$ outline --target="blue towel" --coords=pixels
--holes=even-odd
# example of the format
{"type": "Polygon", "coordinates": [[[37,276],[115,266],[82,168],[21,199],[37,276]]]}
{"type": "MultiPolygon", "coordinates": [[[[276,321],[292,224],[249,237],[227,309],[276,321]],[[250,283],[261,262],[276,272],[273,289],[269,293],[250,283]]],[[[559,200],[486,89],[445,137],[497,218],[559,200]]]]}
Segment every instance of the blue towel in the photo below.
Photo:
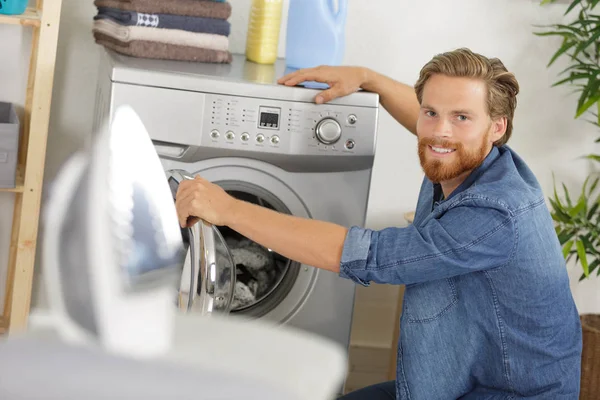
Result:
{"type": "MultiPolygon", "coordinates": [[[[201,33],[208,33],[229,36],[230,32],[230,23],[226,20],[214,18],[195,17],[169,14],[151,14],[106,7],[98,7],[98,13],[94,18],[95,20],[102,19],[108,19],[125,26],[140,26],[182,30],[201,33]]],[[[222,0],[212,0],[218,2],[222,2],[222,0]]]]}

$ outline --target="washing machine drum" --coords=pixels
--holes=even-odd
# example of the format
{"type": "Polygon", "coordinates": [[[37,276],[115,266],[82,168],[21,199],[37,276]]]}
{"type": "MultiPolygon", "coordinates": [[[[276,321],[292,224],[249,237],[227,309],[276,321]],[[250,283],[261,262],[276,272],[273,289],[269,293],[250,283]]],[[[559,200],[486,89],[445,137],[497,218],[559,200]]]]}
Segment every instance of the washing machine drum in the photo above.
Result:
{"type": "MultiPolygon", "coordinates": [[[[204,221],[200,221],[191,227],[181,229],[182,237],[185,248],[181,278],[179,284],[178,307],[185,311],[203,315],[222,314],[228,314],[232,306],[236,279],[236,270],[233,258],[220,232],[215,226],[204,221]]],[[[175,200],[178,187],[183,179],[193,179],[187,172],[180,170],[172,170],[167,172],[167,177],[173,198],[175,200]]]]}

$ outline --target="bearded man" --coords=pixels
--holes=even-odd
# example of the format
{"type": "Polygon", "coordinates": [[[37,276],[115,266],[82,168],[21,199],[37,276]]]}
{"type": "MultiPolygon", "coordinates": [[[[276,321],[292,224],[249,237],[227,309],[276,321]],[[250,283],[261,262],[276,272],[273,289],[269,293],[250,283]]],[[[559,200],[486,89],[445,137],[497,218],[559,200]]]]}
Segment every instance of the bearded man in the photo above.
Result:
{"type": "Polygon", "coordinates": [[[217,225],[226,225],[253,240],[289,258],[333,272],[364,286],[372,282],[406,285],[399,342],[396,380],[369,387],[343,396],[345,400],[372,399],[578,399],[581,351],[581,326],[570,288],[565,263],[541,187],[524,161],[506,144],[511,136],[519,84],[499,59],[491,59],[464,48],[434,56],[422,69],[414,89],[363,67],[322,67],[299,70],[280,79],[279,83],[292,86],[308,80],[327,83],[329,87],[314,99],[320,104],[361,89],[379,93],[381,105],[402,125],[417,136],[420,161],[424,174],[413,224],[407,227],[392,227],[378,231],[355,226],[348,228],[325,222],[289,216],[234,199],[217,186],[199,177],[181,184],[176,201],[181,226],[189,226],[201,218],[217,225]]]}

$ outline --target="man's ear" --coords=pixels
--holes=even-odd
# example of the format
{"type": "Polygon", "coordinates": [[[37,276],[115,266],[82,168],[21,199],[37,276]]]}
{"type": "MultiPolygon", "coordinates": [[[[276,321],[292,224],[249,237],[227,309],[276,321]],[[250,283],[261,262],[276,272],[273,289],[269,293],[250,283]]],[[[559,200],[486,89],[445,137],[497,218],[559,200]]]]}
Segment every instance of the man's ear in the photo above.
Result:
{"type": "Polygon", "coordinates": [[[490,137],[490,141],[494,143],[495,142],[501,139],[504,134],[506,133],[507,125],[507,118],[505,117],[501,117],[494,120],[492,120],[491,132],[490,137]]]}

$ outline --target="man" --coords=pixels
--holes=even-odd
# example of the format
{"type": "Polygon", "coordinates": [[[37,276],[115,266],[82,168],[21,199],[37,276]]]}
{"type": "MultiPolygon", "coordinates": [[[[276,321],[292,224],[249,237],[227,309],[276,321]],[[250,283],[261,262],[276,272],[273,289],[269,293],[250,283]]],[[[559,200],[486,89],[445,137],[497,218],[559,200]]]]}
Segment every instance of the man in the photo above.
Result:
{"type": "Polygon", "coordinates": [[[282,78],[279,83],[292,86],[307,80],[326,82],[331,87],[315,98],[318,104],[362,89],[379,93],[383,108],[417,137],[420,162],[425,174],[413,224],[403,228],[392,227],[377,231],[288,216],[231,198],[220,188],[199,177],[181,184],[176,201],[180,224],[189,226],[201,218],[215,224],[228,226],[255,241],[294,260],[334,272],[365,286],[371,282],[406,285],[398,350],[397,379],[346,395],[345,399],[577,399],[579,391],[581,345],[581,327],[570,289],[565,264],[543,193],[533,173],[514,151],[505,145],[512,133],[518,82],[498,59],[490,59],[463,48],[435,56],[422,70],[414,89],[367,69],[356,67],[324,67],[300,70],[282,78]]]}

